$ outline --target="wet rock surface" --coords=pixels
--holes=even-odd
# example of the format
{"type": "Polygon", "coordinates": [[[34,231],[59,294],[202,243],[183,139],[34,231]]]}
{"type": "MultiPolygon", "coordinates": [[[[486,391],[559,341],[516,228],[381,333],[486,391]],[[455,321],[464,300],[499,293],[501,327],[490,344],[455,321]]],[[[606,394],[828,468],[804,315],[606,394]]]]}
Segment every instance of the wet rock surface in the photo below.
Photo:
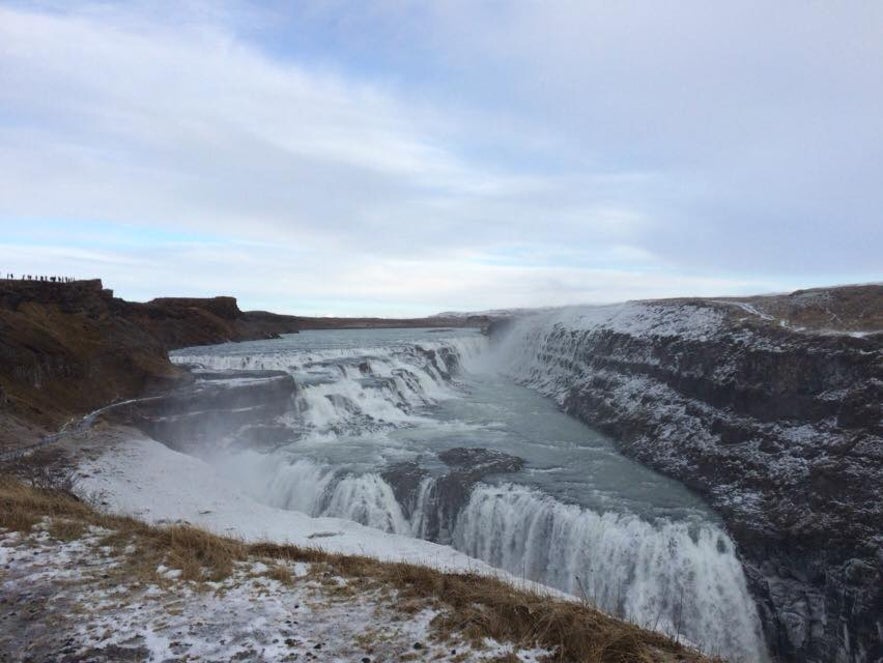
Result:
{"type": "Polygon", "coordinates": [[[524,467],[524,459],[494,449],[457,447],[443,451],[438,454],[439,459],[456,471],[467,474],[478,479],[488,474],[517,472],[524,467]]]}
{"type": "Polygon", "coordinates": [[[421,537],[440,543],[450,543],[456,517],[468,501],[476,484],[486,476],[517,472],[524,467],[524,459],[493,449],[457,447],[440,452],[437,457],[449,467],[448,471],[436,477],[424,488],[424,482],[431,473],[413,460],[393,464],[380,475],[392,488],[397,501],[402,507],[404,515],[409,519],[417,508],[421,490],[426,489],[421,537]]]}
{"type": "MultiPolygon", "coordinates": [[[[706,333],[648,332],[649,326],[630,331],[627,324],[571,325],[553,322],[531,338],[538,363],[515,376],[555,397],[566,411],[614,436],[623,452],[699,491],[724,518],[737,543],[752,591],[758,603],[771,652],[781,661],[883,661],[883,502],[880,498],[883,481],[883,333],[826,333],[788,327],[787,321],[725,302],[694,300],[655,304],[641,313],[650,321],[665,315],[693,315],[687,308],[710,309],[721,321],[706,333]]],[[[883,288],[871,287],[861,297],[883,310],[883,288]]],[[[769,310],[792,311],[797,304],[777,301],[769,310]]],[[[821,313],[810,311],[799,320],[821,319],[821,313]]]]}
{"type": "Polygon", "coordinates": [[[290,438],[290,431],[283,426],[273,426],[272,421],[287,411],[296,389],[295,382],[289,374],[281,371],[217,371],[213,372],[197,372],[195,381],[156,398],[143,400],[113,410],[110,416],[117,421],[138,427],[151,437],[160,441],[177,450],[192,453],[206,451],[234,440],[240,445],[272,447],[274,443],[283,443],[290,438]]]}
{"type": "Polygon", "coordinates": [[[423,480],[429,476],[429,471],[422,467],[415,461],[402,461],[391,465],[382,472],[381,476],[391,487],[396,500],[401,507],[405,517],[410,518],[416,509],[419,491],[423,480]]]}

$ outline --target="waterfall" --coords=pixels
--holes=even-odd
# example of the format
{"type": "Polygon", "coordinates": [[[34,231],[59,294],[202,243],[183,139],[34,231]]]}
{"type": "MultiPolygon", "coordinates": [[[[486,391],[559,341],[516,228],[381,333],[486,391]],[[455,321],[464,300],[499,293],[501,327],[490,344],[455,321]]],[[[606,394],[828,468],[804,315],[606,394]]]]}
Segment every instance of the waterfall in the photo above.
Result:
{"type": "Polygon", "coordinates": [[[575,595],[608,612],[648,628],[686,637],[708,652],[725,653],[736,660],[755,661],[764,660],[758,619],[733,543],[724,531],[713,525],[663,521],[652,524],[628,514],[598,513],[563,503],[519,485],[478,486],[457,519],[453,544],[457,549],[519,576],[558,588],[575,595]]]}
{"type": "Polygon", "coordinates": [[[347,475],[335,485],[322,511],[322,515],[349,519],[374,528],[393,533],[411,535],[411,525],[405,518],[390,486],[376,474],[371,473],[363,475],[347,475]]]}
{"type": "MultiPolygon", "coordinates": [[[[757,612],[731,539],[704,508],[673,492],[650,495],[614,484],[613,493],[602,502],[562,495],[526,473],[506,484],[483,479],[474,466],[443,463],[440,450],[458,446],[487,447],[510,454],[531,435],[539,468],[563,468],[581,441],[556,437],[563,429],[550,413],[535,415],[530,402],[504,399],[494,387],[487,416],[463,407],[475,393],[464,366],[478,370],[487,367],[486,339],[476,334],[459,338],[359,347],[234,347],[226,352],[198,348],[176,353],[175,361],[202,366],[202,370],[282,370],[293,376],[298,387],[291,408],[278,422],[294,430],[293,441],[269,453],[229,445],[213,460],[223,476],[262,503],[311,515],[344,518],[391,533],[428,539],[448,545],[520,577],[552,586],[644,627],[686,638],[707,652],[738,661],[766,661],[757,612]],[[655,501],[690,505],[673,517],[653,510],[655,501]],[[641,516],[631,511],[628,500],[647,500],[641,516]],[[521,418],[507,419],[508,407],[521,418]]],[[[635,332],[648,322],[625,306],[594,308],[589,316],[579,312],[520,322],[495,357],[505,372],[543,394],[561,401],[584,365],[578,351],[580,336],[595,333],[591,323],[598,316],[635,332]]],[[[598,466],[641,487],[654,481],[619,456],[612,447],[600,465],[585,464],[587,486],[598,466]]],[[[579,483],[583,465],[569,466],[571,481],[579,483]]],[[[651,333],[664,333],[681,323],[670,319],[651,333]]],[[[689,323],[712,328],[715,320],[691,319],[689,323]]]]}
{"type": "MultiPolygon", "coordinates": [[[[600,608],[644,627],[687,638],[709,652],[724,654],[734,660],[765,661],[756,609],[747,589],[744,574],[730,537],[714,523],[660,521],[652,523],[630,514],[601,513],[564,503],[524,486],[478,484],[453,516],[453,527],[449,535],[442,524],[442,537],[456,549],[518,576],[563,590],[600,608]]],[[[428,523],[440,520],[438,503],[431,498],[436,480],[428,477],[421,482],[410,518],[406,518],[391,486],[376,473],[356,474],[303,460],[287,463],[278,457],[248,451],[227,459],[218,466],[261,502],[318,516],[341,517],[392,533],[426,538],[428,523]]]]}
{"type": "Polygon", "coordinates": [[[426,419],[418,413],[423,408],[444,399],[457,396],[450,383],[456,370],[479,355],[486,345],[485,337],[475,335],[438,341],[377,347],[310,349],[221,354],[214,351],[195,348],[173,354],[175,363],[195,365],[204,370],[282,370],[292,375],[297,385],[295,400],[289,415],[282,420],[293,429],[319,434],[363,432],[385,428],[414,425],[426,419]]]}
{"type": "Polygon", "coordinates": [[[376,473],[354,474],[302,459],[290,463],[278,455],[244,451],[234,455],[224,456],[214,461],[217,469],[258,501],[278,508],[299,511],[315,517],[322,516],[343,518],[390,533],[410,535],[412,529],[393,493],[392,488],[376,473]]]}

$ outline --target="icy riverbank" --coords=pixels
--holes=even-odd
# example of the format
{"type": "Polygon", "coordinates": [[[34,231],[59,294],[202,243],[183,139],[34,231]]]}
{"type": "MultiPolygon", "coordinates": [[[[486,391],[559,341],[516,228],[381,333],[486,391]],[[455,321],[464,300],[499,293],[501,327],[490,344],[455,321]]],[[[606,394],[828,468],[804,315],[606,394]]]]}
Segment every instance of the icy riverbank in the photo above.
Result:
{"type": "Polygon", "coordinates": [[[218,475],[213,467],[202,460],[174,451],[134,430],[112,433],[117,439],[99,457],[83,461],[79,468],[78,492],[92,500],[99,500],[103,509],[113,513],[131,516],[151,524],[187,523],[215,533],[249,542],[268,541],[318,549],[334,553],[369,556],[380,560],[419,564],[445,571],[463,571],[501,578],[519,586],[563,598],[569,596],[550,588],[521,580],[446,546],[409,537],[390,534],[346,520],[334,518],[313,518],[299,512],[274,508],[257,502],[242,493],[218,475]]]}

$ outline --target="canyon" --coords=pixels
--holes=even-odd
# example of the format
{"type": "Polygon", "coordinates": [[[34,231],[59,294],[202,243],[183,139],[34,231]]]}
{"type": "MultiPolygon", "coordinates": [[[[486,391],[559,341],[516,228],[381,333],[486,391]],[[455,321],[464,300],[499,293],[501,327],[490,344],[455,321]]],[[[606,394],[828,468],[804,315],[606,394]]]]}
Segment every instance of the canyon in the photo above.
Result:
{"type": "MultiPolygon", "coordinates": [[[[883,289],[877,285],[819,289],[769,297],[658,300],[610,306],[565,308],[498,318],[458,316],[401,321],[312,319],[240,310],[234,298],[164,298],[145,303],[123,302],[97,280],[61,284],[0,282],[0,451],[28,446],[71,419],[114,402],[141,399],[114,410],[115,421],[133,424],[172,447],[193,454],[225,432],[235,431],[240,446],[275,448],[289,433],[280,422],[302,389],[287,371],[248,366],[222,369],[169,361],[169,351],[183,347],[270,338],[310,329],[487,326],[489,354],[510,378],[552,399],[565,412],[606,434],[623,454],[676,480],[698,494],[720,515],[736,546],[772,657],[780,661],[877,661],[883,657],[883,506],[880,499],[883,471],[883,289]]],[[[484,474],[519,472],[524,461],[498,452],[455,447],[438,455],[448,469],[434,487],[441,508],[422,525],[429,539],[445,540],[484,474]]],[[[409,460],[390,465],[383,476],[406,512],[413,507],[426,471],[409,460]]],[[[447,381],[460,369],[456,358],[441,346],[416,358],[447,381]]],[[[381,390],[389,386],[364,361],[332,371],[353,369],[364,387],[381,390]]]]}
{"type": "Polygon", "coordinates": [[[503,348],[513,378],[555,399],[564,411],[608,433],[625,454],[676,479],[701,494],[724,519],[737,544],[773,655],[784,661],[879,661],[883,656],[883,503],[880,498],[883,472],[883,286],[866,286],[801,291],[788,295],[726,300],[687,299],[629,303],[623,306],[576,308],[493,325],[490,333],[503,348]]]}

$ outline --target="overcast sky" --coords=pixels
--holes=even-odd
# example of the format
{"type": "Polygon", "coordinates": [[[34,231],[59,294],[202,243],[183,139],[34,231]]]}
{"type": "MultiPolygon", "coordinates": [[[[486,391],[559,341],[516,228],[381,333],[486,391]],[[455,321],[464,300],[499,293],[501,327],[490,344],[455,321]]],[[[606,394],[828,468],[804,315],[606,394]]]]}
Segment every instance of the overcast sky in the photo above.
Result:
{"type": "Polygon", "coordinates": [[[243,307],[305,314],[423,315],[439,311],[600,302],[663,296],[745,294],[883,279],[883,2],[598,2],[406,1],[228,2],[0,2],[0,271],[97,276],[126,299],[233,294],[243,307]]]}

